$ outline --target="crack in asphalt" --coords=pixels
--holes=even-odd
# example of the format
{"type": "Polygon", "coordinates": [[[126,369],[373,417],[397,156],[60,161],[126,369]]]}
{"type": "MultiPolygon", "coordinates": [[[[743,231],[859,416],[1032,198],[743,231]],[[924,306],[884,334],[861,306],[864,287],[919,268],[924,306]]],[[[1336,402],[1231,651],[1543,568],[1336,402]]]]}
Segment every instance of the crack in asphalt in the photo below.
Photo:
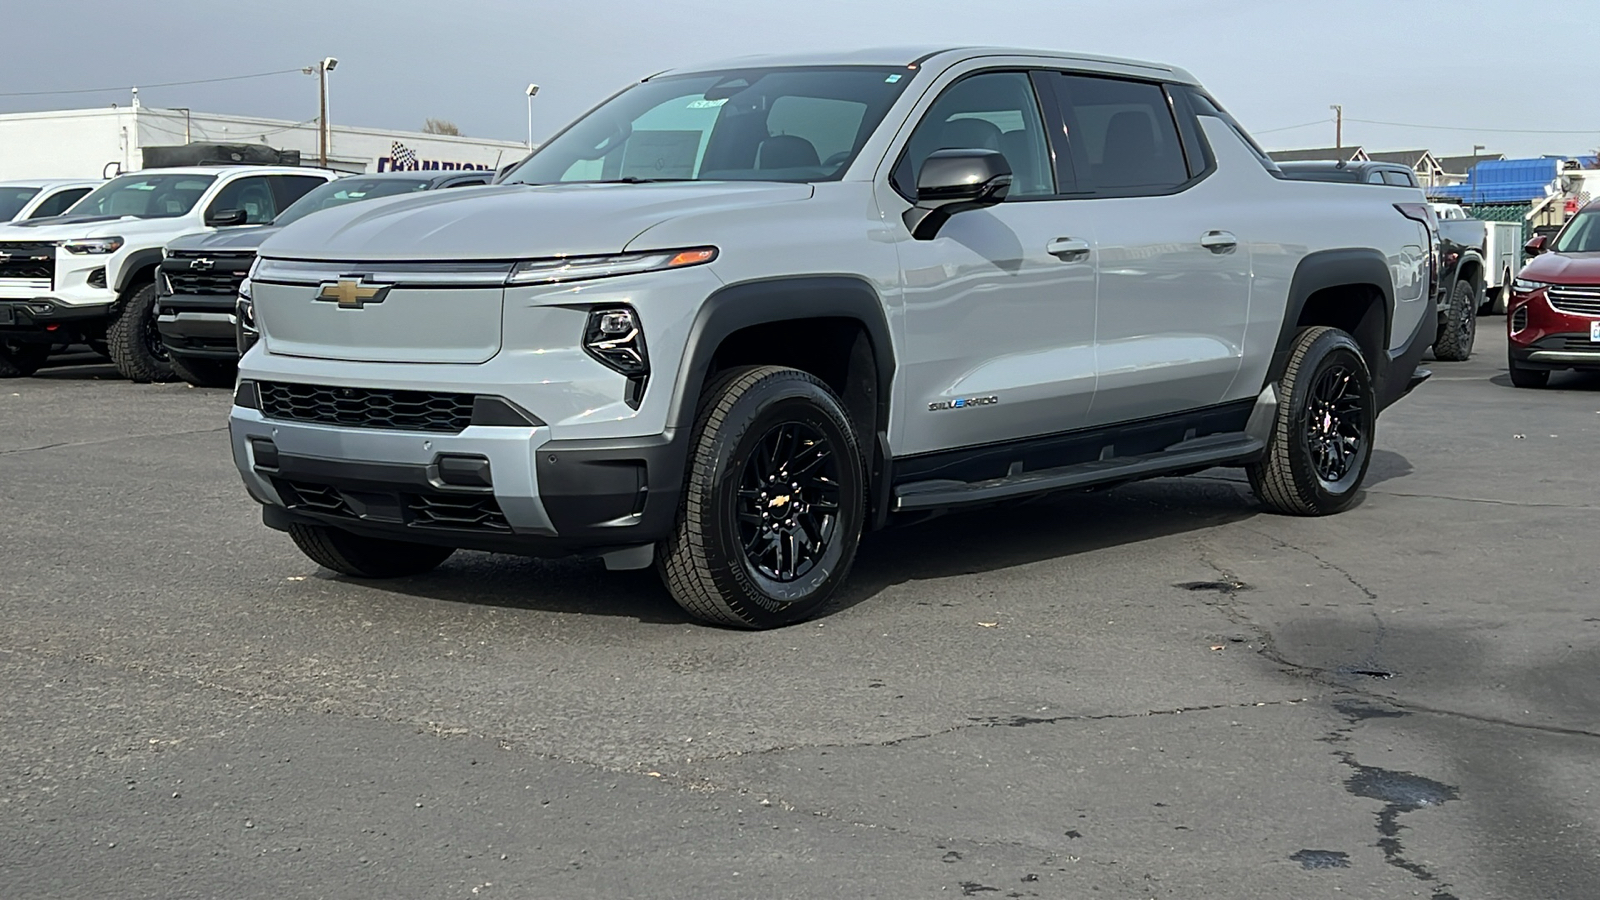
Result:
{"type": "Polygon", "coordinates": [[[31,447],[0,450],[0,456],[38,452],[49,450],[92,446],[122,441],[216,433],[227,431],[228,425],[218,427],[186,431],[127,435],[84,441],[61,442],[31,447]]]}

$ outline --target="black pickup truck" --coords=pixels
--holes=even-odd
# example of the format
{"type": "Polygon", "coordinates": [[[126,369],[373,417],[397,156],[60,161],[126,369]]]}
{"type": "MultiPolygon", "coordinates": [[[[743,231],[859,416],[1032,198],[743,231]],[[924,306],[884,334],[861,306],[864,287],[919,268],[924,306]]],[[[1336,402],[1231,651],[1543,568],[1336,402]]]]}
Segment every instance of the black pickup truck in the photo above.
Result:
{"type": "MultiPolygon", "coordinates": [[[[1471,219],[1440,219],[1436,218],[1435,232],[1438,240],[1434,261],[1438,329],[1433,346],[1435,358],[1444,361],[1463,361],[1469,358],[1474,344],[1478,311],[1484,304],[1484,272],[1488,241],[1487,223],[1471,219]]],[[[1403,186],[1421,189],[1414,172],[1402,164],[1364,161],[1280,162],[1279,169],[1289,179],[1403,186]]]]}
{"type": "Polygon", "coordinates": [[[350,203],[423,191],[488,184],[496,173],[482,170],[454,170],[446,172],[396,172],[343,177],[311,190],[266,225],[224,229],[179,237],[168,244],[159,270],[156,321],[161,341],[174,372],[192,385],[204,387],[232,387],[238,358],[251,342],[247,303],[240,290],[263,242],[290,223],[318,211],[350,203]]]}

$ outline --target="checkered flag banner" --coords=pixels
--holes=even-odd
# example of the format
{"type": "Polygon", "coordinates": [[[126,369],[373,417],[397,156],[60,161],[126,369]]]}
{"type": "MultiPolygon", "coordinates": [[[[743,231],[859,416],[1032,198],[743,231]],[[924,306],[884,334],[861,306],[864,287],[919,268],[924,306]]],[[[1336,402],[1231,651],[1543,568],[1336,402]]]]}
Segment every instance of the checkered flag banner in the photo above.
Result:
{"type": "Polygon", "coordinates": [[[392,145],[391,157],[393,169],[401,171],[414,171],[418,169],[418,157],[416,151],[406,148],[402,143],[395,141],[392,145]]]}

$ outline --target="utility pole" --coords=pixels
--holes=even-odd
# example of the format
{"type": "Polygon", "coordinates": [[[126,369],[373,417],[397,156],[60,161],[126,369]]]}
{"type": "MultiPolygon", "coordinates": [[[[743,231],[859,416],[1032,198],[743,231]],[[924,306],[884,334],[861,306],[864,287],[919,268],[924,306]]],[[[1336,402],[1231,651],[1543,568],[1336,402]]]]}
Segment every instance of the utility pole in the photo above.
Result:
{"type": "Polygon", "coordinates": [[[1342,149],[1342,105],[1335,104],[1329,106],[1336,114],[1336,149],[1342,149]]]}
{"type": "Polygon", "coordinates": [[[314,73],[319,76],[318,156],[320,166],[326,168],[331,147],[331,130],[328,120],[328,74],[338,66],[338,58],[327,57],[319,62],[304,68],[302,72],[309,75],[314,73]]]}

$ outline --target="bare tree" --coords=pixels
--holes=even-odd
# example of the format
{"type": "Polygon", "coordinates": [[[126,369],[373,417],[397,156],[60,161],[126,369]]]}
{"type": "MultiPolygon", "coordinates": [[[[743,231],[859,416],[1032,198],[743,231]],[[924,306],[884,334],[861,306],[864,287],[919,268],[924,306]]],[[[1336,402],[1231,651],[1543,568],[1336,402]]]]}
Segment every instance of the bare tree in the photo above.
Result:
{"type": "Polygon", "coordinates": [[[432,118],[427,118],[423,127],[423,133],[456,136],[462,136],[461,132],[455,124],[447,120],[432,118]]]}

